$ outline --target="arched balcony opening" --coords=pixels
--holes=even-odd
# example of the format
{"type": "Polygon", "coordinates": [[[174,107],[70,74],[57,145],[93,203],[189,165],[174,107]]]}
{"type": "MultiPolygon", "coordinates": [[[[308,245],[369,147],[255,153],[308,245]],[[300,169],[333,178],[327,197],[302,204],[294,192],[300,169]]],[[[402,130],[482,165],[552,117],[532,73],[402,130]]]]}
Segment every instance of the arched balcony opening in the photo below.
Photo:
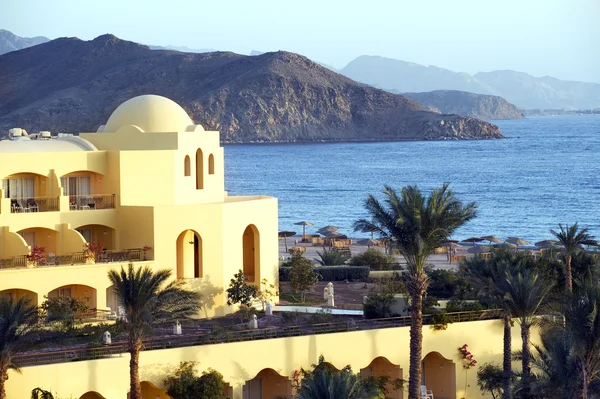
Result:
{"type": "Polygon", "coordinates": [[[179,235],[176,242],[177,254],[177,278],[203,278],[203,245],[201,236],[195,230],[186,230],[179,235]]]}
{"type": "Polygon", "coordinates": [[[97,298],[96,289],[85,285],[75,284],[70,284],[59,287],[49,292],[48,295],[49,298],[63,297],[67,297],[76,298],[84,302],[89,309],[96,309],[97,305],[96,298],[97,298]]]}
{"type": "Polygon", "coordinates": [[[375,378],[386,377],[388,381],[385,386],[386,392],[386,398],[395,399],[403,399],[403,389],[397,389],[396,382],[400,382],[403,378],[403,369],[398,365],[393,364],[386,357],[377,357],[365,368],[361,369],[360,372],[361,377],[373,377],[375,378]]]}
{"type": "Polygon", "coordinates": [[[93,244],[96,246],[101,246],[105,250],[116,250],[115,241],[116,237],[115,230],[107,226],[101,225],[86,225],[75,228],[83,237],[88,244],[93,244]]]}
{"type": "Polygon", "coordinates": [[[259,232],[255,225],[252,224],[247,226],[243,234],[242,240],[243,250],[243,271],[246,281],[258,283],[260,280],[260,241],[259,232]]]}
{"type": "Polygon", "coordinates": [[[114,312],[115,315],[120,313],[119,310],[119,302],[117,294],[115,291],[115,287],[116,286],[112,285],[106,289],[106,311],[109,312],[114,312]]]}
{"type": "Polygon", "coordinates": [[[22,230],[17,232],[25,241],[32,251],[36,248],[44,249],[41,251],[43,255],[47,256],[56,254],[58,250],[58,232],[47,228],[36,227],[22,230]]]}
{"type": "Polygon", "coordinates": [[[196,189],[199,190],[204,188],[204,172],[203,153],[201,149],[199,148],[196,153],[196,189]]]}
{"type": "Polygon", "coordinates": [[[260,371],[253,379],[246,381],[243,387],[242,399],[272,399],[280,397],[291,397],[292,393],[292,382],[288,377],[282,376],[269,367],[260,371]]]}
{"type": "Polygon", "coordinates": [[[208,160],[208,173],[209,175],[213,175],[215,173],[214,156],[213,154],[210,154],[208,160]]]}
{"type": "Polygon", "coordinates": [[[191,176],[191,163],[190,158],[187,154],[184,159],[184,176],[191,176]]]}
{"type": "Polygon", "coordinates": [[[437,352],[431,352],[424,357],[422,364],[422,385],[425,385],[427,390],[431,390],[435,399],[456,399],[456,373],[455,364],[451,359],[447,359],[437,352]]]}
{"type": "Polygon", "coordinates": [[[111,209],[115,207],[115,201],[116,195],[108,193],[108,186],[104,175],[95,172],[82,170],[69,173],[61,176],[62,196],[69,196],[69,210],[84,210],[111,209]]]}
{"type": "Polygon", "coordinates": [[[10,207],[11,213],[21,213],[38,212],[59,211],[59,195],[54,188],[50,179],[46,176],[33,173],[19,173],[7,176],[2,181],[2,187],[5,198],[10,198],[10,207]]]}
{"type": "Polygon", "coordinates": [[[21,299],[19,298],[25,297],[29,299],[31,305],[38,305],[38,294],[32,291],[24,289],[6,289],[1,291],[0,292],[0,297],[5,296],[9,296],[16,300],[21,299]]]}

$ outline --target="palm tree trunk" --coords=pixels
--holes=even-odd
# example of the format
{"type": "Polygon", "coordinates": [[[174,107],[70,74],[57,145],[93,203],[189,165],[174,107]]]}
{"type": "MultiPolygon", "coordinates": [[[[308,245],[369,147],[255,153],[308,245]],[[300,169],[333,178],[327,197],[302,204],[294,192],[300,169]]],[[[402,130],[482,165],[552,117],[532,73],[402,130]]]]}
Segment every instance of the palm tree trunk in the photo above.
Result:
{"type": "Polygon", "coordinates": [[[521,327],[522,345],[522,385],[523,385],[521,397],[523,399],[530,399],[530,352],[529,345],[530,331],[528,326],[523,323],[521,327]]]}
{"type": "Polygon", "coordinates": [[[0,365],[0,399],[7,399],[5,388],[5,383],[8,379],[8,367],[4,365],[0,365]]]}
{"type": "Polygon", "coordinates": [[[130,394],[129,399],[142,399],[141,386],[139,379],[139,356],[141,344],[136,343],[131,346],[130,351],[130,394]]]}
{"type": "Polygon", "coordinates": [[[503,318],[504,330],[503,345],[504,343],[503,360],[503,399],[511,399],[511,384],[512,374],[511,351],[512,347],[511,324],[511,318],[509,314],[505,314],[503,318]]]}
{"type": "Polygon", "coordinates": [[[566,268],[565,273],[565,289],[567,293],[573,292],[572,291],[572,272],[571,263],[572,259],[571,255],[567,254],[565,257],[566,268]]]}
{"type": "Polygon", "coordinates": [[[409,378],[408,399],[420,399],[420,389],[422,374],[422,326],[423,322],[422,315],[422,302],[423,294],[422,290],[417,290],[417,292],[412,293],[411,316],[410,339],[410,357],[409,378]]]}

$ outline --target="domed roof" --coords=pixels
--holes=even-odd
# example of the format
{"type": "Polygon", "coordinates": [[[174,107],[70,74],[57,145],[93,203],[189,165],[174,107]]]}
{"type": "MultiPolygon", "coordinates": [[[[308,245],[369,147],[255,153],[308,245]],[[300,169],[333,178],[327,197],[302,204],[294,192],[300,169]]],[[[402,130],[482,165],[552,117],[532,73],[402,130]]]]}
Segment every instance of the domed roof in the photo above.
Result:
{"type": "Polygon", "coordinates": [[[128,100],[123,103],[112,113],[103,129],[104,132],[116,132],[121,126],[130,125],[134,125],[146,132],[178,132],[185,131],[187,127],[194,124],[184,109],[175,102],[167,98],[156,95],[142,95],[128,100]]]}

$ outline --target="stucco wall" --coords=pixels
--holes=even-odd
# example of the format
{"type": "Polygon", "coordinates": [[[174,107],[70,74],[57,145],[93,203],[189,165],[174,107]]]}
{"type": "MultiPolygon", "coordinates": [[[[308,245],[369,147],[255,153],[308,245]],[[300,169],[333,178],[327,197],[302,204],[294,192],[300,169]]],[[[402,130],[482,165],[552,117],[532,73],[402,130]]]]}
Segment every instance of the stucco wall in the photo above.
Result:
{"type": "MultiPolygon", "coordinates": [[[[200,370],[212,368],[220,372],[233,387],[235,398],[241,398],[243,385],[264,369],[271,368],[281,375],[288,376],[301,367],[308,368],[317,361],[320,354],[338,369],[350,364],[355,372],[367,367],[375,358],[382,356],[405,371],[409,368],[409,327],[394,328],[231,343],[142,352],[140,359],[140,375],[142,381],[149,381],[161,388],[165,376],[182,361],[198,361],[200,370]]],[[[90,361],[30,367],[23,368],[21,375],[11,371],[7,386],[8,398],[27,398],[31,389],[38,386],[58,392],[63,398],[72,395],[77,398],[89,391],[97,391],[105,397],[113,399],[126,399],[129,381],[128,368],[129,357],[126,353],[121,357],[90,361]]],[[[445,396],[453,399],[465,396],[472,399],[482,397],[477,389],[476,368],[465,372],[460,363],[458,348],[466,343],[480,365],[491,360],[500,364],[502,360],[502,323],[493,320],[450,324],[446,331],[434,331],[428,327],[424,327],[423,355],[435,352],[455,363],[456,396],[445,396]],[[465,378],[470,387],[465,395],[465,378]]],[[[513,331],[513,350],[521,345],[519,330],[516,326],[513,331]]],[[[408,379],[407,370],[403,377],[408,379]]]]}

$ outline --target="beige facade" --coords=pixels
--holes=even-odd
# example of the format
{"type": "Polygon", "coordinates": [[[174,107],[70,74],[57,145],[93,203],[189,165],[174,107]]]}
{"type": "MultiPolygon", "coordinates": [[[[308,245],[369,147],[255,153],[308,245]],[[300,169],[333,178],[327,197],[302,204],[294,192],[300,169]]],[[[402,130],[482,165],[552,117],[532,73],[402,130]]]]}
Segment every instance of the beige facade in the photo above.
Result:
{"type": "Polygon", "coordinates": [[[148,265],[156,269],[170,268],[174,278],[185,279],[205,295],[204,317],[230,313],[223,291],[236,271],[243,268],[248,280],[258,285],[263,277],[276,284],[278,262],[277,219],[277,200],[266,196],[230,197],[224,189],[224,154],[219,142],[219,132],[205,130],[191,120],[180,106],[165,97],[148,95],[134,98],[120,105],[98,132],[47,139],[31,139],[18,129],[14,130],[12,140],[0,141],[0,178],[3,182],[0,192],[0,293],[17,296],[27,295],[39,304],[49,295],[68,295],[84,297],[91,307],[103,310],[118,307],[106,276],[108,270],[132,262],[136,265],[148,265]],[[91,259],[84,249],[87,244],[100,248],[97,259],[91,259]],[[43,248],[42,258],[36,263],[30,256],[35,247],[43,248]]]}

